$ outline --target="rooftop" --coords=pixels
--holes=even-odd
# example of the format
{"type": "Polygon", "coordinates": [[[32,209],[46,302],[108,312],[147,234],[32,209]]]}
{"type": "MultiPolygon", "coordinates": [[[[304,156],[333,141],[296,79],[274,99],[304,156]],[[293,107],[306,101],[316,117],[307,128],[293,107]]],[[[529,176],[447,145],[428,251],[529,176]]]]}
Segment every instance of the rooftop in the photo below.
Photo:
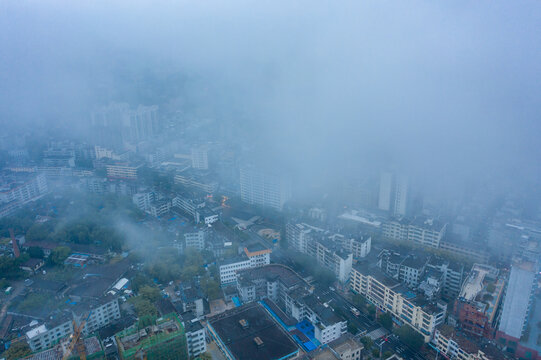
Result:
{"type": "Polygon", "coordinates": [[[370,264],[366,262],[360,262],[352,266],[354,269],[358,271],[362,274],[366,276],[371,276],[378,281],[388,287],[392,289],[396,288],[402,284],[400,282],[390,277],[383,272],[378,268],[376,264],[370,264]]]}
{"type": "Polygon", "coordinates": [[[475,299],[477,295],[481,292],[484,286],[484,281],[486,277],[494,277],[498,275],[498,270],[488,265],[480,264],[475,264],[472,269],[470,274],[464,283],[460,293],[459,297],[463,298],[468,301],[471,301],[475,299]]]}
{"type": "Polygon", "coordinates": [[[239,272],[239,280],[242,284],[243,281],[251,281],[251,280],[264,278],[268,281],[278,280],[283,283],[286,288],[290,288],[296,285],[301,284],[305,284],[304,280],[296,273],[290,268],[284,265],[278,264],[271,264],[256,268],[244,270],[239,272]]]}
{"type": "Polygon", "coordinates": [[[330,343],[329,342],[329,346],[339,353],[342,353],[346,351],[355,351],[358,349],[364,349],[363,345],[359,341],[355,340],[354,336],[350,333],[346,333],[330,343]]]}
{"type": "Polygon", "coordinates": [[[273,320],[260,304],[248,304],[225,312],[209,319],[209,327],[216,333],[232,355],[238,360],[251,359],[265,360],[268,359],[279,359],[298,352],[298,348],[286,332],[277,324],[273,320]]]}

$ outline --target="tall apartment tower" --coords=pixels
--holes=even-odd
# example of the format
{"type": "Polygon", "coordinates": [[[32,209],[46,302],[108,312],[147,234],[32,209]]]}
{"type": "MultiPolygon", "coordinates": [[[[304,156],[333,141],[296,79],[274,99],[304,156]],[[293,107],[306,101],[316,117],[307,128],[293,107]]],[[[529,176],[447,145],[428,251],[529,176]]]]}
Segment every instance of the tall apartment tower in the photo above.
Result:
{"type": "Polygon", "coordinates": [[[122,149],[125,143],[135,143],[149,138],[158,133],[159,129],[158,110],[158,106],[138,106],[136,110],[131,110],[128,104],[122,103],[113,103],[109,105],[93,112],[91,118],[92,135],[95,136],[93,140],[97,145],[114,150],[122,149]]]}
{"type": "Polygon", "coordinates": [[[208,150],[206,146],[199,146],[195,147],[191,147],[191,154],[192,168],[200,170],[207,170],[208,168],[208,150]]]}
{"type": "Polygon", "coordinates": [[[394,190],[394,194],[393,215],[396,217],[405,216],[407,210],[408,188],[408,178],[404,176],[395,176],[394,190]]]}
{"type": "Polygon", "coordinates": [[[380,210],[389,211],[391,208],[392,189],[393,179],[393,175],[388,172],[381,173],[379,190],[378,207],[380,210]]]}
{"type": "Polygon", "coordinates": [[[281,211],[284,205],[291,197],[291,183],[289,179],[280,174],[275,174],[250,167],[243,167],[240,171],[240,180],[241,200],[249,204],[269,207],[281,211]]]}
{"type": "Polygon", "coordinates": [[[378,209],[390,212],[393,216],[398,217],[405,216],[407,212],[409,182],[407,177],[402,175],[398,175],[388,172],[381,173],[380,181],[378,203],[378,209]]]}

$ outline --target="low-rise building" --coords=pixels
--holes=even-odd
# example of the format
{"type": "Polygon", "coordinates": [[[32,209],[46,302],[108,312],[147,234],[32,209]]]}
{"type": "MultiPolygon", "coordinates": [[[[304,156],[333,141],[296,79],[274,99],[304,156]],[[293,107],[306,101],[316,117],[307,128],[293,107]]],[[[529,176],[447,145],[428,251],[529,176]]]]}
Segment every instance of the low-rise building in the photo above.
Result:
{"type": "Polygon", "coordinates": [[[263,360],[279,359],[284,360],[296,358],[299,353],[299,349],[288,333],[274,321],[267,311],[258,302],[241,306],[224,312],[209,319],[207,325],[208,332],[224,356],[228,360],[250,360],[254,359],[263,360]]]}
{"type": "Polygon", "coordinates": [[[138,170],[142,165],[140,164],[134,164],[118,162],[105,165],[107,173],[107,177],[111,179],[137,180],[138,170]]]}
{"type": "Polygon", "coordinates": [[[390,312],[394,317],[396,321],[407,324],[423,335],[425,342],[428,342],[431,338],[437,325],[442,324],[445,318],[447,306],[444,302],[438,301],[428,301],[424,297],[417,295],[407,288],[403,286],[400,282],[384,274],[375,264],[362,263],[353,266],[350,287],[353,292],[364,296],[381,311],[390,312]]]}
{"type": "Polygon", "coordinates": [[[153,202],[150,206],[149,210],[148,212],[153,216],[158,218],[170,212],[171,206],[171,202],[167,200],[161,200],[159,201],[153,202]]]}
{"type": "Polygon", "coordinates": [[[201,324],[198,318],[194,318],[192,314],[182,314],[182,319],[185,330],[188,353],[190,358],[194,358],[203,353],[207,351],[207,346],[204,327],[201,324]]]}
{"type": "Polygon", "coordinates": [[[329,347],[333,350],[340,360],[362,360],[362,351],[364,347],[361,342],[357,340],[354,336],[347,332],[337,339],[329,343],[329,347]]]}
{"type": "Polygon", "coordinates": [[[138,193],[134,194],[132,198],[132,202],[142,211],[149,211],[151,207],[151,204],[155,201],[156,197],[154,192],[141,192],[143,193],[138,193]]]}
{"type": "Polygon", "coordinates": [[[415,245],[431,248],[439,248],[441,240],[442,240],[446,230],[447,224],[441,222],[435,219],[430,219],[419,217],[412,218],[403,218],[395,219],[385,222],[382,227],[383,235],[388,238],[400,241],[409,242],[415,245]]]}
{"type": "Polygon", "coordinates": [[[58,315],[50,317],[46,322],[41,324],[26,332],[26,339],[32,351],[38,351],[45,350],[59,341],[73,333],[73,314],[77,316],[79,322],[82,320],[87,319],[83,329],[83,335],[88,335],[110,324],[115,320],[120,318],[120,310],[117,298],[109,297],[105,297],[99,301],[86,301],[71,309],[71,312],[64,312],[58,315]]]}
{"type": "Polygon", "coordinates": [[[242,254],[236,257],[222,261],[219,267],[220,281],[222,285],[231,284],[235,283],[236,279],[236,272],[241,270],[259,267],[270,263],[270,255],[272,250],[265,247],[259,243],[255,243],[246,246],[242,254]]]}
{"type": "Polygon", "coordinates": [[[308,244],[307,254],[314,257],[318,264],[332,271],[336,276],[340,282],[345,283],[349,280],[352,265],[353,257],[352,253],[343,249],[337,244],[325,238],[318,238],[308,244]]]}
{"type": "Polygon", "coordinates": [[[502,299],[505,282],[503,278],[499,277],[499,270],[488,265],[480,264],[474,264],[469,276],[465,280],[459,295],[454,305],[454,311],[462,331],[468,335],[477,338],[483,338],[490,339],[494,337],[498,318],[497,314],[502,299]]]}
{"type": "Polygon", "coordinates": [[[184,234],[185,246],[187,248],[192,248],[196,249],[200,251],[204,249],[205,247],[205,231],[201,230],[199,230],[199,231],[186,233],[184,234]]]}
{"type": "Polygon", "coordinates": [[[490,345],[486,345],[482,347],[470,340],[465,336],[456,332],[456,331],[453,327],[446,325],[441,325],[436,329],[432,343],[441,354],[448,359],[467,360],[500,360],[505,359],[505,355],[490,345]]]}
{"type": "Polygon", "coordinates": [[[357,259],[366,257],[370,253],[371,249],[371,236],[360,236],[356,238],[354,237],[344,237],[341,243],[342,248],[347,251],[352,252],[353,258],[357,259]]]}

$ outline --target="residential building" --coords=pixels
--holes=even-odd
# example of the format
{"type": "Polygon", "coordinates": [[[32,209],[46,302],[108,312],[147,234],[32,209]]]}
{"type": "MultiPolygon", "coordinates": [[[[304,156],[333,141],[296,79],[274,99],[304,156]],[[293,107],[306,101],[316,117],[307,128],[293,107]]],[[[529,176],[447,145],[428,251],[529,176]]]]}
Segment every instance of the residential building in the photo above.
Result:
{"type": "Polygon", "coordinates": [[[250,360],[254,359],[263,360],[279,359],[284,360],[296,358],[299,353],[299,348],[288,333],[277,323],[260,303],[250,303],[224,312],[209,319],[207,323],[207,331],[214,340],[217,346],[227,360],[250,360]]]}
{"type": "Polygon", "coordinates": [[[308,320],[314,329],[314,337],[322,344],[327,344],[337,339],[347,332],[347,320],[335,312],[333,308],[328,303],[324,302],[316,295],[309,290],[304,288],[297,291],[293,291],[285,294],[285,313],[299,321],[308,320]]]}
{"type": "Polygon", "coordinates": [[[167,200],[159,200],[161,201],[156,201],[152,202],[148,211],[151,215],[157,218],[162,216],[170,212],[171,206],[171,201],[167,200]]]}
{"type": "Polygon", "coordinates": [[[302,223],[288,223],[286,226],[286,237],[289,246],[302,253],[307,253],[308,249],[308,244],[312,239],[311,235],[316,232],[322,232],[325,230],[302,223]]]}
{"type": "Polygon", "coordinates": [[[243,167],[240,171],[240,182],[241,200],[246,203],[253,205],[257,205],[272,208],[276,210],[281,211],[284,205],[291,197],[291,184],[290,180],[281,174],[276,174],[259,170],[252,167],[243,167]]]}
{"type": "Polygon", "coordinates": [[[123,103],[111,103],[111,104],[93,112],[91,116],[91,133],[94,143],[105,148],[117,150],[122,149],[128,144],[135,144],[142,140],[146,140],[157,134],[160,129],[157,106],[139,106],[134,110],[130,109],[130,105],[123,103]]]}
{"type": "Polygon", "coordinates": [[[378,204],[378,209],[390,212],[394,217],[401,217],[406,215],[407,213],[409,191],[409,182],[407,177],[402,175],[398,175],[388,172],[383,172],[380,177],[378,204]]]}
{"type": "Polygon", "coordinates": [[[185,233],[184,235],[185,243],[185,247],[188,248],[190,247],[196,249],[200,251],[204,249],[205,247],[205,232],[202,230],[198,230],[200,231],[185,233]]]}
{"type": "Polygon", "coordinates": [[[479,246],[474,243],[470,241],[458,241],[455,239],[445,238],[440,243],[439,249],[451,255],[471,259],[476,262],[485,264],[488,263],[489,255],[485,248],[479,246]]]}
{"type": "Polygon", "coordinates": [[[407,212],[408,201],[408,188],[409,186],[407,177],[402,175],[403,176],[397,176],[395,180],[394,189],[395,190],[393,202],[394,203],[393,210],[393,216],[397,217],[400,216],[405,216],[407,212]]]}
{"type": "Polygon", "coordinates": [[[48,192],[48,187],[46,178],[44,174],[39,173],[37,174],[28,174],[16,175],[12,177],[8,177],[5,183],[0,186],[0,203],[9,203],[15,201],[20,205],[22,205],[39,198],[48,192]]]}
{"type": "Polygon", "coordinates": [[[238,271],[236,274],[237,280],[237,290],[241,301],[246,303],[267,298],[276,303],[283,303],[286,294],[300,287],[309,287],[309,285],[296,273],[290,268],[281,264],[270,264],[260,267],[238,271]]]}
{"type": "Polygon", "coordinates": [[[195,318],[187,314],[183,314],[182,317],[183,323],[185,330],[187,346],[188,354],[190,358],[194,358],[203,353],[207,351],[207,346],[204,327],[200,323],[199,319],[195,318]]]}
{"type": "Polygon", "coordinates": [[[144,192],[142,193],[137,193],[132,196],[132,202],[142,211],[149,211],[151,207],[151,204],[155,201],[156,197],[154,192],[144,192]]]}
{"type": "Polygon", "coordinates": [[[244,248],[243,252],[240,256],[222,261],[219,266],[220,281],[222,285],[231,284],[235,283],[236,279],[236,272],[241,270],[253,268],[270,264],[270,253],[273,251],[258,243],[254,244],[251,244],[244,248]]]}
{"type": "Polygon", "coordinates": [[[439,248],[442,239],[445,234],[447,225],[435,219],[430,219],[419,217],[415,217],[411,219],[401,218],[393,219],[384,223],[382,227],[383,235],[388,238],[400,241],[409,242],[415,245],[431,248],[439,248]]]}
{"type": "Polygon", "coordinates": [[[337,339],[329,343],[328,345],[338,357],[338,359],[343,360],[362,360],[362,351],[364,348],[363,344],[359,341],[350,333],[345,333],[337,339]]]}
{"type": "Polygon", "coordinates": [[[371,240],[372,240],[370,236],[361,236],[357,237],[344,237],[342,241],[341,245],[343,249],[352,253],[354,259],[358,259],[366,257],[370,253],[371,249],[371,240]]]}
{"type": "Polygon", "coordinates": [[[308,244],[307,254],[314,257],[318,263],[320,265],[332,271],[336,276],[340,282],[345,283],[349,280],[352,264],[353,257],[352,253],[342,249],[339,245],[325,238],[319,238],[319,239],[312,241],[308,244]]]}
{"type": "Polygon", "coordinates": [[[200,170],[208,170],[209,167],[208,162],[208,147],[206,146],[197,146],[191,148],[191,156],[192,168],[200,170]]]}
{"type": "MultiPolygon", "coordinates": [[[[340,235],[327,235],[324,230],[304,223],[295,224],[289,222],[286,226],[286,237],[291,247],[300,252],[306,254],[315,258],[319,265],[323,266],[332,271],[343,284],[348,281],[353,259],[353,255],[351,251],[346,249],[347,247],[354,248],[360,253],[362,253],[363,244],[353,244],[353,241],[346,240],[344,236],[340,235]]],[[[364,246],[365,253],[369,246],[367,242],[364,246]]]]}
{"type": "Polygon", "coordinates": [[[460,263],[443,259],[432,255],[427,265],[427,268],[437,270],[443,273],[443,282],[441,296],[448,300],[456,298],[461,290],[464,277],[464,265],[460,263]]]}
{"type": "Polygon", "coordinates": [[[87,301],[80,304],[76,308],[72,309],[73,314],[67,313],[62,313],[56,316],[52,316],[44,323],[33,328],[26,333],[26,339],[32,351],[40,351],[48,348],[57,342],[73,333],[72,315],[75,314],[79,322],[88,317],[83,329],[83,334],[88,335],[120,318],[120,310],[117,298],[109,297],[105,297],[97,301],[87,301]]]}
{"type": "Polygon", "coordinates": [[[107,178],[111,179],[137,180],[138,170],[142,165],[140,164],[131,164],[119,162],[105,165],[107,173],[107,178]]]}
{"type": "Polygon", "coordinates": [[[174,180],[175,184],[179,184],[185,187],[190,190],[201,192],[207,194],[211,194],[217,191],[219,185],[209,173],[194,172],[187,170],[178,173],[174,176],[174,180]]]}
{"type": "Polygon", "coordinates": [[[485,345],[482,347],[469,339],[464,335],[459,333],[452,327],[448,325],[441,325],[436,329],[432,343],[434,346],[445,358],[461,360],[501,360],[506,359],[504,355],[492,345],[485,345]]]}
{"type": "Polygon", "coordinates": [[[179,296],[182,302],[181,307],[183,313],[188,312],[193,313],[196,317],[200,317],[204,315],[204,296],[199,284],[194,281],[182,283],[179,289],[180,294],[179,296]]]}
{"type": "Polygon", "coordinates": [[[391,313],[397,321],[410,325],[422,335],[427,343],[431,338],[437,325],[442,324],[445,318],[447,308],[446,304],[440,301],[428,301],[422,296],[414,294],[411,290],[402,286],[400,282],[384,274],[375,264],[360,263],[353,266],[350,283],[350,287],[353,292],[363,295],[374,305],[382,311],[391,313]]]}
{"type": "Polygon", "coordinates": [[[172,205],[181,210],[185,214],[193,218],[196,224],[200,222],[200,215],[199,210],[206,206],[205,200],[201,198],[197,198],[193,197],[191,198],[180,195],[172,199],[172,205]]]}
{"type": "Polygon", "coordinates": [[[482,264],[474,264],[469,275],[465,280],[459,295],[454,306],[454,311],[462,331],[468,335],[477,338],[493,339],[494,337],[498,319],[497,315],[503,296],[505,282],[503,278],[499,276],[499,270],[491,266],[482,264]]]}

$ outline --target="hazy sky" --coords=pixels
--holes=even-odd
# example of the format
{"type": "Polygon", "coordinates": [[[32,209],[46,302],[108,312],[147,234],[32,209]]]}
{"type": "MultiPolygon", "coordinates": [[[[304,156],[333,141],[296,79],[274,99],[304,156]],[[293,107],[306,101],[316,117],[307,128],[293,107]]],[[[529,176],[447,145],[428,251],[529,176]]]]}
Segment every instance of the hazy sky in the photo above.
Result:
{"type": "Polygon", "coordinates": [[[147,1],[0,1],[0,120],[12,124],[22,121],[87,121],[85,114],[103,99],[111,84],[118,84],[118,72],[136,73],[150,70],[165,75],[180,72],[205,81],[213,97],[206,99],[223,112],[240,113],[248,128],[257,130],[253,137],[275,158],[287,159],[301,169],[319,170],[319,174],[376,164],[406,169],[413,174],[449,178],[490,174],[539,179],[541,152],[541,1],[342,1],[147,1]]]}

